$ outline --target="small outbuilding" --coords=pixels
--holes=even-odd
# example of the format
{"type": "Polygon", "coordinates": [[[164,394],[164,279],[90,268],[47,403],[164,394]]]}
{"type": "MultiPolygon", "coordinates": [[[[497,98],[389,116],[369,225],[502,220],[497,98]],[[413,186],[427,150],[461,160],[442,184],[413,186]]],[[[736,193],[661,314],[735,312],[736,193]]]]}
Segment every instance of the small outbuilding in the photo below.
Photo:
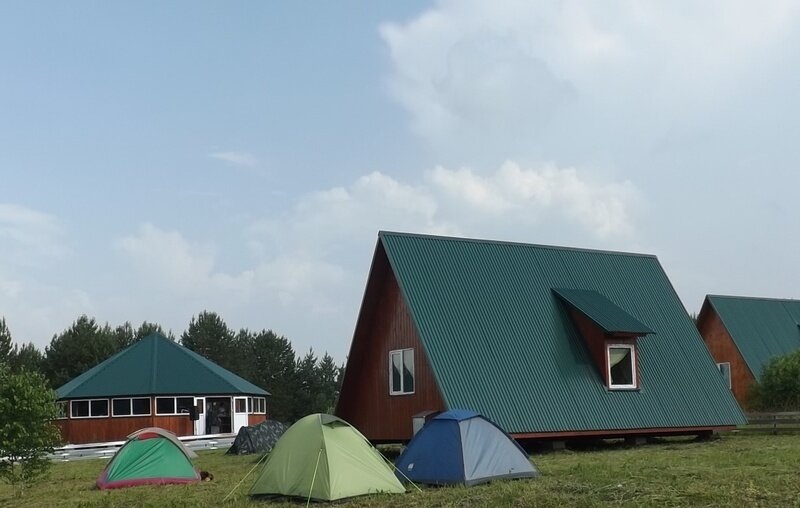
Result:
{"type": "Polygon", "coordinates": [[[800,349],[800,300],[713,295],[707,295],[697,319],[697,326],[726,384],[742,407],[747,407],[747,400],[751,385],[760,379],[764,366],[772,359],[800,349]]]}
{"type": "Polygon", "coordinates": [[[410,441],[414,414],[467,407],[487,417],[516,439],[559,440],[570,438],[642,437],[663,435],[704,434],[746,423],[743,413],[717,371],[713,359],[656,257],[649,255],[413,234],[380,232],[356,325],[336,412],[374,442],[410,441]]]}
{"type": "Polygon", "coordinates": [[[60,416],[56,422],[66,443],[76,444],[124,440],[131,433],[144,427],[160,427],[180,436],[236,433],[242,427],[258,424],[266,419],[266,391],[194,352],[159,334],[146,337],[75,378],[56,390],[60,416]]]}

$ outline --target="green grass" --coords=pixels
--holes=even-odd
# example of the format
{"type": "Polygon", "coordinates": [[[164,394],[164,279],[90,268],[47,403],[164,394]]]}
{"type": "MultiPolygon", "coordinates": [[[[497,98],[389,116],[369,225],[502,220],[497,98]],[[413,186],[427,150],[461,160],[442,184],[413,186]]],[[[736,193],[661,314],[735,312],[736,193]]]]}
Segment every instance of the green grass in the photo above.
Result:
{"type": "MultiPolygon", "coordinates": [[[[800,435],[740,434],[729,434],[713,441],[670,440],[633,448],[611,445],[580,451],[564,451],[532,456],[543,476],[535,480],[506,481],[468,488],[426,488],[421,492],[411,489],[407,495],[369,496],[335,504],[342,507],[380,506],[413,507],[444,506],[453,507],[498,506],[588,507],[597,506],[800,506],[800,435]]],[[[97,491],[93,483],[105,463],[101,459],[55,464],[48,479],[16,499],[10,486],[0,483],[0,506],[84,506],[88,507],[169,506],[221,506],[223,498],[255,463],[254,457],[225,457],[221,451],[201,452],[196,466],[214,473],[214,482],[180,486],[141,487],[109,491],[97,491]]],[[[298,502],[251,500],[246,494],[253,480],[251,475],[224,506],[302,506],[298,502]]]]}

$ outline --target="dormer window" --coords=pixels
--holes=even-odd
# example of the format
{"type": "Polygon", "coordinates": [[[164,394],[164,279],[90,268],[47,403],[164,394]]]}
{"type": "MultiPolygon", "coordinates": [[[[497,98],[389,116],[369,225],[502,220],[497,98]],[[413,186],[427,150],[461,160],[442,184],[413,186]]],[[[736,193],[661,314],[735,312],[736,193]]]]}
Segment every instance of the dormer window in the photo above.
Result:
{"type": "Polygon", "coordinates": [[[637,388],[637,384],[635,350],[635,346],[631,344],[612,344],[607,347],[608,367],[608,387],[611,389],[633,389],[637,388]]]}
{"type": "Polygon", "coordinates": [[[554,294],[563,302],[575,326],[585,342],[594,361],[601,379],[608,390],[636,390],[640,388],[638,370],[637,346],[639,337],[656,333],[627,311],[596,291],[581,289],[553,289],[554,294]]]}

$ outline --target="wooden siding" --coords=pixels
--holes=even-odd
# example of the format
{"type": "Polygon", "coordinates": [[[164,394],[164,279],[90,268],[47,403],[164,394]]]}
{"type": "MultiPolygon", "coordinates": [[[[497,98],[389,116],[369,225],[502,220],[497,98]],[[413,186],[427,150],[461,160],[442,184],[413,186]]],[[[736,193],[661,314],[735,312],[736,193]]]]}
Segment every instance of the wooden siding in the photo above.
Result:
{"type": "MultiPolygon", "coordinates": [[[[91,418],[73,418],[59,419],[54,422],[59,429],[64,443],[77,444],[94,443],[125,440],[129,434],[142,428],[149,427],[159,427],[169,431],[179,436],[194,436],[194,422],[190,420],[188,414],[162,416],[161,415],[91,418]]],[[[267,414],[248,414],[248,425],[254,425],[265,421],[267,414]]],[[[221,396],[213,395],[204,397],[204,399],[230,399],[231,396],[221,396]]],[[[155,401],[151,397],[151,408],[155,408],[155,401]]]]}
{"type": "Polygon", "coordinates": [[[263,422],[267,419],[265,414],[249,414],[248,417],[248,426],[253,426],[263,422]]]}
{"type": "Polygon", "coordinates": [[[370,274],[352,344],[336,414],[354,426],[372,441],[396,442],[409,440],[412,436],[412,416],[426,410],[442,411],[446,408],[415,326],[382,246],[378,247],[370,274]],[[389,395],[389,351],[407,348],[414,348],[415,390],[413,394],[389,395]]]}
{"type": "Polygon", "coordinates": [[[731,388],[734,396],[741,407],[746,410],[748,395],[755,378],[750,370],[732,338],[728,332],[718,314],[706,299],[698,317],[697,324],[698,329],[704,341],[716,363],[730,362],[731,375],[731,388]]]}
{"type": "Polygon", "coordinates": [[[63,442],[71,444],[79,444],[126,440],[128,435],[137,430],[147,427],[159,427],[172,432],[179,436],[189,436],[194,434],[193,422],[185,415],[170,416],[115,417],[98,418],[62,419],[56,421],[56,425],[60,428],[63,442]]]}

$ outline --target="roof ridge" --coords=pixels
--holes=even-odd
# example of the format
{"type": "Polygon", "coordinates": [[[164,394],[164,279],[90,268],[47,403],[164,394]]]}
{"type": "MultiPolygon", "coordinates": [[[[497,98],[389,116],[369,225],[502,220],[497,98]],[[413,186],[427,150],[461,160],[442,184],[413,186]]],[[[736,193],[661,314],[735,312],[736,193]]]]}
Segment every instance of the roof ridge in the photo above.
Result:
{"type": "Polygon", "coordinates": [[[545,249],[563,251],[574,251],[600,254],[619,255],[635,257],[657,258],[656,254],[650,254],[622,251],[565,246],[538,244],[513,241],[494,240],[486,239],[415,233],[402,232],[379,230],[378,235],[381,239],[385,236],[398,236],[460,242],[496,245],[503,245],[545,249]]]}
{"type": "Polygon", "coordinates": [[[785,302],[793,302],[800,303],[800,299],[790,298],[767,297],[749,296],[730,295],[712,294],[707,294],[705,298],[725,298],[729,299],[752,300],[764,301],[785,302]]]}

